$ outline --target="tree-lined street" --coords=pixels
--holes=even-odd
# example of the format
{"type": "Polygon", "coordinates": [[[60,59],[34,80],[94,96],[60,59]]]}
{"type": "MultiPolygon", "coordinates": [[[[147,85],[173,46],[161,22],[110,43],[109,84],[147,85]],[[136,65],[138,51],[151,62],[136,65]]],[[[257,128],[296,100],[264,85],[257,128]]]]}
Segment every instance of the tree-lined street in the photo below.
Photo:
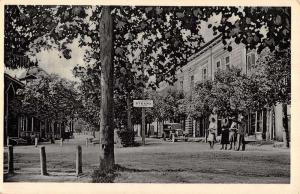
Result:
{"type": "Polygon", "coordinates": [[[4,43],[5,67],[9,70],[18,70],[25,68],[26,74],[20,78],[7,75],[5,94],[5,144],[31,143],[36,142],[46,146],[49,162],[49,172],[54,176],[42,177],[38,175],[38,148],[29,146],[15,146],[16,174],[5,174],[5,181],[46,181],[143,182],[206,182],[219,183],[223,182],[238,183],[288,183],[290,176],[290,154],[288,149],[274,148],[270,145],[248,145],[246,152],[220,151],[218,145],[211,151],[205,143],[185,142],[172,143],[164,142],[160,139],[148,139],[139,146],[139,136],[134,142],[134,137],[140,133],[144,141],[147,126],[147,137],[165,138],[167,129],[170,137],[183,136],[187,141],[197,137],[207,140],[211,134],[210,143],[214,144],[219,136],[227,146],[229,139],[229,129],[235,132],[232,141],[245,142],[244,136],[248,135],[267,144],[283,140],[285,147],[289,148],[290,130],[288,107],[291,103],[291,9],[287,7],[237,7],[213,6],[209,7],[151,6],[95,6],[55,5],[51,6],[15,5],[5,5],[5,39],[4,43]],[[80,50],[84,53],[79,64],[73,64],[72,74],[75,82],[45,71],[51,69],[51,60],[45,70],[39,69],[44,59],[36,57],[42,52],[52,51],[65,60],[76,58],[73,53],[80,50]],[[78,144],[83,145],[83,155],[85,173],[80,178],[73,177],[75,148],[78,144]],[[151,106],[140,109],[134,106],[133,100],[151,100],[151,106]],[[92,132],[93,137],[73,136],[75,121],[79,132],[92,132]],[[165,123],[176,123],[180,128],[165,127],[165,123]],[[236,128],[222,122],[227,119],[236,124],[236,128]],[[154,126],[150,124],[156,121],[157,130],[150,133],[154,126]],[[98,144],[93,146],[84,147],[87,142],[98,144]],[[117,134],[120,142],[114,143],[117,134]],[[121,144],[126,148],[115,148],[121,144]],[[73,43],[78,44],[78,48],[74,48],[73,43]],[[58,141],[64,145],[60,148],[58,141]],[[13,84],[19,88],[14,90],[13,84]],[[204,40],[210,35],[210,40],[204,40]],[[159,123],[162,128],[159,133],[159,123]],[[138,124],[141,130],[135,128],[138,124]]]}

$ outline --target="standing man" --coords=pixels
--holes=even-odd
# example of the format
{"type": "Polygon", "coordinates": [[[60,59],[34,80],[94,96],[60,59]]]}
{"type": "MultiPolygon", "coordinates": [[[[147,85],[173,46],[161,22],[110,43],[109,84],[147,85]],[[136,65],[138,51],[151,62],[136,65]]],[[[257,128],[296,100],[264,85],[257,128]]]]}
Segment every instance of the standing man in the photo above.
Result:
{"type": "Polygon", "coordinates": [[[241,144],[242,146],[242,151],[246,150],[245,149],[245,142],[246,126],[246,120],[244,116],[242,115],[240,115],[240,116],[237,123],[238,125],[237,138],[237,142],[238,144],[237,151],[241,150],[240,149],[241,144]]]}

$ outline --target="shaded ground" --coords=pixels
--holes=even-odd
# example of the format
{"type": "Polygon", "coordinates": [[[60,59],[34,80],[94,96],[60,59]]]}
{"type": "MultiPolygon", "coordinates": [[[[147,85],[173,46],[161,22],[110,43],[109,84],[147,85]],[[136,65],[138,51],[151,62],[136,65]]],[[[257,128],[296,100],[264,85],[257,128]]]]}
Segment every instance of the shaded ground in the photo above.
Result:
{"type": "MultiPolygon", "coordinates": [[[[259,146],[257,145],[248,145],[245,152],[230,151],[228,150],[223,151],[219,150],[220,145],[216,145],[215,150],[209,150],[208,145],[204,143],[186,142],[166,142],[156,139],[147,139],[147,145],[143,147],[115,148],[115,155],[116,162],[120,167],[114,182],[155,183],[261,183],[289,183],[290,179],[290,152],[288,149],[274,148],[270,145],[259,146]]],[[[58,144],[45,144],[47,157],[47,166],[50,176],[40,176],[39,155],[39,149],[32,146],[19,146],[14,148],[16,174],[12,175],[5,175],[4,181],[11,182],[91,182],[91,175],[93,171],[98,165],[98,145],[94,146],[90,145],[86,148],[84,136],[80,139],[69,140],[62,148],[58,144]],[[75,161],[76,145],[82,144],[83,158],[83,174],[77,178],[75,175],[75,161]]],[[[4,170],[6,173],[6,164],[4,170]]]]}

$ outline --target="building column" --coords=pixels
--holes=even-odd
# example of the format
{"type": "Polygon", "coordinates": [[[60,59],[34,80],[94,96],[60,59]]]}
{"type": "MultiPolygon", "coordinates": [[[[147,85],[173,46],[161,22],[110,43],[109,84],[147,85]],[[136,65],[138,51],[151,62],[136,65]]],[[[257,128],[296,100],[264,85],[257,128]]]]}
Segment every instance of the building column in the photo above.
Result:
{"type": "Polygon", "coordinates": [[[193,136],[195,139],[196,135],[196,120],[194,119],[192,119],[193,125],[192,124],[193,130],[193,136]]]}
{"type": "MultiPolygon", "coordinates": [[[[25,116],[25,130],[27,133],[28,129],[28,116],[25,116]]],[[[26,133],[26,135],[27,135],[27,134],[26,133]]]]}
{"type": "Polygon", "coordinates": [[[42,136],[42,121],[39,121],[40,135],[41,138],[42,136]]]}
{"type": "Polygon", "coordinates": [[[34,129],[34,117],[32,115],[31,120],[31,130],[33,133],[34,129]]]}
{"type": "Polygon", "coordinates": [[[258,119],[256,118],[258,118],[257,114],[257,110],[255,113],[255,133],[257,133],[257,125],[258,119]]]}

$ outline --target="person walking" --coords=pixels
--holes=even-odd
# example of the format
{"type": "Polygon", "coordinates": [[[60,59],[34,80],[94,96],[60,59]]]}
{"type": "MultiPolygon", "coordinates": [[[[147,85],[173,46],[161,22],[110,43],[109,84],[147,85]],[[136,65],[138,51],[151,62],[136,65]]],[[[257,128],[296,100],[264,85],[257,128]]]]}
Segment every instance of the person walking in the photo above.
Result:
{"type": "Polygon", "coordinates": [[[215,118],[213,117],[211,117],[211,120],[209,125],[208,132],[209,133],[208,136],[207,141],[208,141],[210,145],[210,149],[213,149],[216,138],[217,128],[217,122],[215,118]]]}
{"type": "Polygon", "coordinates": [[[245,151],[245,144],[246,144],[245,140],[246,128],[246,120],[244,116],[242,115],[241,115],[237,123],[238,123],[237,140],[238,146],[236,150],[239,151],[242,144],[242,151],[245,151]]]}
{"type": "Polygon", "coordinates": [[[225,118],[221,120],[221,130],[222,128],[221,137],[221,146],[222,144],[221,150],[225,149],[226,151],[227,149],[227,144],[229,144],[229,122],[228,118],[225,118]]]}

